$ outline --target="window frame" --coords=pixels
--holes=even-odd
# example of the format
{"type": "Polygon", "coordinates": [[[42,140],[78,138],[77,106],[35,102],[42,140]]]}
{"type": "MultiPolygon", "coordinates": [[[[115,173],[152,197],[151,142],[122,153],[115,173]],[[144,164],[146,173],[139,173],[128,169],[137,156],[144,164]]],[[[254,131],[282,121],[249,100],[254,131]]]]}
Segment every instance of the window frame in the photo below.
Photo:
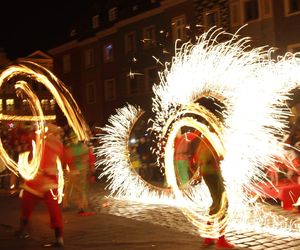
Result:
{"type": "Polygon", "coordinates": [[[150,25],[143,28],[143,38],[145,39],[143,45],[144,48],[150,48],[155,47],[156,35],[155,29],[155,25],[150,25]],[[151,34],[152,38],[151,37],[147,37],[148,34],[151,34]],[[147,31],[151,30],[150,31],[150,32],[147,31]],[[146,39],[148,39],[150,40],[148,40],[146,39]]]}
{"type": "Polygon", "coordinates": [[[110,79],[105,79],[104,82],[104,89],[105,97],[105,101],[113,101],[117,99],[116,92],[116,79],[114,78],[108,78],[110,79]],[[112,93],[110,96],[109,92],[113,92],[112,93]],[[109,89],[112,89],[112,91],[109,91],[109,89]],[[113,97],[110,97],[111,96],[113,97]]]}
{"type": "Polygon", "coordinates": [[[300,48],[300,43],[297,43],[293,44],[289,44],[287,47],[287,51],[293,53],[300,52],[300,48]],[[299,49],[299,51],[294,52],[296,51],[294,51],[296,48],[299,49]]]}
{"type": "Polygon", "coordinates": [[[232,27],[236,27],[241,25],[241,16],[242,18],[241,11],[241,5],[239,0],[235,0],[237,1],[231,1],[230,4],[229,9],[230,7],[230,26],[232,27]],[[235,23],[232,17],[236,14],[237,20],[235,23]],[[235,11],[234,12],[234,7],[236,7],[236,13],[234,13],[235,11]]]}
{"type": "Polygon", "coordinates": [[[152,91],[152,87],[154,83],[158,84],[157,83],[159,82],[155,82],[150,83],[150,80],[152,80],[152,77],[148,77],[150,76],[149,72],[153,70],[155,73],[156,71],[156,77],[155,79],[159,81],[159,77],[158,70],[157,66],[149,66],[151,67],[146,67],[145,70],[145,74],[144,72],[145,78],[145,90],[148,92],[152,91]]]}
{"type": "Polygon", "coordinates": [[[262,13],[261,4],[261,0],[243,0],[242,7],[242,14],[243,18],[242,19],[244,24],[249,23],[251,23],[256,22],[261,20],[262,13]],[[257,2],[258,14],[257,18],[248,20],[246,22],[245,18],[245,14],[247,12],[245,11],[246,5],[245,7],[246,2],[252,2],[250,1],[255,1],[257,2]]]}
{"type": "Polygon", "coordinates": [[[108,11],[108,21],[111,22],[115,21],[117,19],[118,15],[118,8],[116,7],[112,7],[114,8],[110,8],[108,11]]]}
{"type": "Polygon", "coordinates": [[[171,24],[172,36],[172,40],[174,43],[178,40],[185,42],[187,40],[186,23],[186,15],[184,14],[182,15],[176,16],[171,19],[171,24]],[[180,38],[178,35],[178,30],[181,30],[182,32],[182,36],[184,37],[180,38]],[[177,25],[177,21],[179,20],[183,20],[183,23],[179,25],[177,25]],[[175,35],[176,33],[176,37],[175,35]]]}
{"type": "Polygon", "coordinates": [[[136,52],[136,44],[137,46],[136,41],[137,41],[136,38],[136,32],[134,31],[132,31],[125,34],[125,51],[126,55],[128,53],[132,53],[136,52]],[[129,39],[132,35],[133,39],[129,39]]]}
{"type": "Polygon", "coordinates": [[[262,17],[265,18],[269,18],[273,16],[273,5],[272,0],[262,0],[261,5],[262,13],[262,17]],[[265,12],[266,8],[265,9],[266,3],[267,1],[269,5],[269,13],[267,13],[265,12]]]}
{"type": "Polygon", "coordinates": [[[99,28],[100,24],[99,20],[100,18],[99,14],[95,15],[92,17],[92,25],[93,29],[95,29],[99,28]]]}
{"type": "Polygon", "coordinates": [[[62,56],[62,70],[64,74],[70,73],[71,71],[71,56],[69,53],[62,56]]]}
{"type": "Polygon", "coordinates": [[[84,55],[84,68],[87,69],[91,68],[95,66],[95,49],[91,47],[86,49],[85,48],[84,55]]]}
{"type": "Polygon", "coordinates": [[[9,98],[5,100],[6,110],[7,111],[14,111],[15,109],[15,100],[13,98],[9,98]],[[10,101],[11,103],[11,104],[9,103],[10,101]]]}
{"type": "Polygon", "coordinates": [[[96,87],[96,86],[95,82],[88,82],[86,85],[86,100],[87,104],[96,104],[97,102],[96,87]],[[93,99],[91,102],[89,88],[91,85],[93,88],[93,99]]]}
{"type": "Polygon", "coordinates": [[[220,26],[220,9],[218,8],[213,8],[213,9],[205,11],[203,14],[203,21],[205,29],[208,30],[213,27],[215,26],[218,27],[220,26]],[[208,15],[212,15],[210,14],[216,14],[217,18],[217,23],[216,25],[208,26],[208,15]]]}
{"type": "Polygon", "coordinates": [[[103,47],[103,61],[106,63],[115,61],[114,60],[114,47],[113,42],[108,42],[104,44],[103,47]],[[110,57],[108,52],[107,54],[107,48],[110,44],[112,48],[111,50],[112,50],[111,56],[110,57]]]}
{"type": "Polygon", "coordinates": [[[134,77],[128,76],[127,76],[126,80],[127,84],[127,92],[128,96],[135,96],[140,94],[141,92],[140,80],[139,77],[133,76],[134,77]],[[136,92],[132,92],[131,83],[134,80],[136,80],[137,87],[136,88],[136,92]]]}
{"type": "Polygon", "coordinates": [[[300,14],[300,5],[299,7],[299,11],[291,12],[290,11],[290,1],[292,0],[284,0],[284,12],[286,17],[300,14]]]}

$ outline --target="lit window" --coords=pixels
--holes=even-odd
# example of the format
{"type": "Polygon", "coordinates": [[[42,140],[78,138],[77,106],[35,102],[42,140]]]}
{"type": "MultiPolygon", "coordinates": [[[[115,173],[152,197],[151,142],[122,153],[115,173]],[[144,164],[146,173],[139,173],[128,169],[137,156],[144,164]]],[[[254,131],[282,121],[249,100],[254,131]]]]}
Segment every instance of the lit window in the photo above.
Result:
{"type": "Polygon", "coordinates": [[[177,16],[179,17],[172,18],[172,38],[173,42],[174,42],[179,39],[182,41],[185,41],[186,39],[186,31],[185,29],[186,25],[185,16],[177,16]]]}
{"type": "Polygon", "coordinates": [[[49,100],[47,99],[42,99],[41,102],[42,109],[46,111],[49,110],[50,106],[49,104],[49,100]]]}
{"type": "Polygon", "coordinates": [[[125,35],[125,53],[134,52],[136,51],[136,34],[135,32],[131,32],[125,35]]]}
{"type": "Polygon", "coordinates": [[[6,110],[9,111],[13,111],[14,109],[14,99],[6,99],[6,110]]]}
{"type": "Polygon", "coordinates": [[[244,0],[244,23],[256,20],[259,18],[259,5],[258,0],[244,0]]]}
{"type": "Polygon", "coordinates": [[[204,24],[207,30],[208,29],[209,29],[215,26],[219,26],[220,24],[219,11],[217,10],[212,10],[210,11],[205,13],[204,16],[204,24]]]}
{"type": "Polygon", "coordinates": [[[113,47],[112,43],[107,43],[109,44],[104,45],[104,62],[112,62],[113,60],[113,47]]]}
{"type": "Polygon", "coordinates": [[[0,99],[0,111],[3,111],[3,99],[0,99]]]}
{"type": "Polygon", "coordinates": [[[230,4],[230,21],[231,27],[239,26],[241,21],[240,20],[240,7],[239,2],[233,2],[231,3],[230,4]]]}
{"type": "Polygon", "coordinates": [[[63,69],[63,73],[69,73],[71,70],[71,59],[70,54],[67,54],[63,56],[63,66],[62,64],[63,69]]]}
{"type": "Polygon", "coordinates": [[[155,45],[155,30],[154,26],[150,26],[143,29],[143,43],[145,48],[150,47],[155,45]]]}
{"type": "Polygon", "coordinates": [[[110,11],[108,13],[109,21],[113,21],[117,19],[117,8],[115,7],[108,10],[110,11]]]}
{"type": "Polygon", "coordinates": [[[88,104],[92,104],[96,103],[96,88],[95,83],[91,82],[92,83],[88,83],[86,87],[87,98],[87,102],[88,104]]]}
{"type": "Polygon", "coordinates": [[[91,48],[90,48],[86,50],[84,54],[84,58],[85,68],[90,68],[94,66],[94,50],[91,48]]]}
{"type": "Polygon", "coordinates": [[[95,29],[99,27],[99,15],[96,15],[92,17],[92,27],[95,29]]]}
{"type": "Polygon", "coordinates": [[[50,102],[50,108],[51,110],[55,110],[56,102],[54,99],[51,99],[50,102]]]}
{"type": "Polygon", "coordinates": [[[299,14],[300,12],[300,0],[285,0],[285,14],[288,15],[299,14]]]}
{"type": "Polygon", "coordinates": [[[108,79],[104,81],[105,95],[105,100],[107,101],[111,101],[116,99],[116,86],[115,79],[108,79]]]}
{"type": "Polygon", "coordinates": [[[30,110],[29,103],[29,101],[25,99],[23,99],[22,102],[22,109],[23,111],[27,111],[30,110]]]}

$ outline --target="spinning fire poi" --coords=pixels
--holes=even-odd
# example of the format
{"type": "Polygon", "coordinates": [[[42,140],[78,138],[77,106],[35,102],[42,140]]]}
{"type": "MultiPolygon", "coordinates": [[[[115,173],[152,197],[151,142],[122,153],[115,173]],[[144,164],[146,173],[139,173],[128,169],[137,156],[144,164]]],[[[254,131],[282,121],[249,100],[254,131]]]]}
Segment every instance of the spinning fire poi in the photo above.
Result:
{"type": "Polygon", "coordinates": [[[97,163],[105,165],[103,175],[107,176],[109,181],[108,187],[114,197],[137,200],[150,203],[165,203],[178,206],[192,223],[198,228],[200,236],[216,238],[227,228],[293,236],[299,235],[299,224],[297,220],[280,223],[281,218],[272,212],[266,212],[260,203],[253,203],[253,196],[260,181],[268,181],[266,174],[266,166],[274,167],[274,155],[281,157],[284,153],[282,138],[289,132],[287,118],[291,116],[291,112],[286,103],[290,99],[289,92],[299,86],[300,78],[300,55],[289,53],[275,61],[271,59],[272,49],[268,50],[264,47],[250,49],[248,38],[240,38],[235,34],[230,34],[217,30],[212,30],[200,36],[196,44],[187,43],[177,50],[170,67],[166,66],[165,70],[159,74],[161,82],[153,87],[154,97],[152,107],[153,113],[151,131],[155,135],[157,163],[165,169],[167,181],[171,187],[172,193],[154,187],[143,180],[132,171],[128,148],[130,131],[143,111],[138,107],[130,105],[117,110],[117,114],[110,117],[109,124],[103,128],[104,133],[99,135],[100,146],[95,150],[102,159],[97,163]],[[227,207],[226,202],[229,204],[228,209],[222,210],[212,219],[208,213],[211,200],[209,191],[204,182],[184,189],[178,186],[179,180],[174,167],[174,141],[176,132],[183,127],[189,127],[198,131],[212,144],[214,149],[221,158],[220,166],[224,180],[226,191],[221,207],[227,207]],[[212,110],[200,103],[207,99],[222,109],[212,110]],[[208,227],[207,222],[212,220],[221,222],[208,227]],[[228,38],[222,42],[216,41],[222,36],[228,38]]]}
{"type": "MultiPolygon", "coordinates": [[[[17,96],[28,102],[33,115],[30,118],[31,121],[35,122],[36,126],[35,141],[32,142],[33,153],[33,157],[30,161],[28,160],[29,152],[26,152],[20,155],[18,164],[9,156],[4,148],[0,138],[0,156],[6,167],[16,175],[20,174],[25,180],[30,180],[34,178],[38,171],[42,153],[44,149],[44,139],[47,128],[44,123],[47,118],[44,116],[39,99],[33,92],[28,82],[34,81],[38,84],[42,84],[52,95],[65,116],[69,124],[73,129],[77,136],[82,140],[87,141],[90,136],[89,128],[80,110],[72,96],[63,83],[47,69],[35,63],[27,61],[25,61],[18,64],[9,66],[0,74],[0,88],[6,84],[13,83],[17,96]]],[[[63,189],[63,175],[60,162],[58,160],[57,164],[59,173],[59,191],[58,196],[59,202],[61,202],[63,189]]],[[[8,116],[1,113],[0,115],[0,119],[19,120],[29,120],[29,117],[8,116]]]]}

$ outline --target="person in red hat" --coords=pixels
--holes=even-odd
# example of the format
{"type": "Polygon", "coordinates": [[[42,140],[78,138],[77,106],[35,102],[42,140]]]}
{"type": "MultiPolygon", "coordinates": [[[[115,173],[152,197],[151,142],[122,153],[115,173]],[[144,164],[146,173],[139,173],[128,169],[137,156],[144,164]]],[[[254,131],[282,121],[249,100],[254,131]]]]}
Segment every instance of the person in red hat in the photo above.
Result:
{"type": "Polygon", "coordinates": [[[25,180],[22,186],[21,201],[21,209],[20,228],[16,233],[17,236],[21,238],[25,238],[29,237],[28,230],[28,224],[34,208],[40,201],[44,202],[48,209],[50,217],[51,227],[54,231],[55,235],[55,241],[56,242],[44,245],[51,247],[61,247],[64,245],[63,238],[63,223],[61,210],[57,200],[58,182],[57,157],[63,160],[63,145],[61,141],[62,129],[54,124],[47,124],[46,129],[44,150],[43,150],[40,164],[38,172],[32,180],[25,180]]]}

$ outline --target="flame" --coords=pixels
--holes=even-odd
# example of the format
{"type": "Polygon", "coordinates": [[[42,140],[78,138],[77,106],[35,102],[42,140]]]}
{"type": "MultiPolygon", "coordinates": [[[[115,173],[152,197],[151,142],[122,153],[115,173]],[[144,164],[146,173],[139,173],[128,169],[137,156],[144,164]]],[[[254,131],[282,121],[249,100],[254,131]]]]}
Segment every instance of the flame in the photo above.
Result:
{"type": "Polygon", "coordinates": [[[275,156],[283,159],[285,154],[284,145],[282,138],[289,133],[287,120],[292,114],[286,104],[290,98],[288,93],[293,89],[299,87],[300,77],[300,58],[298,53],[294,54],[289,53],[273,61],[272,56],[273,50],[265,47],[251,48],[249,38],[239,38],[237,34],[229,34],[219,29],[213,29],[201,36],[195,44],[185,43],[181,48],[177,49],[171,64],[166,64],[165,70],[159,73],[161,82],[153,87],[154,95],[152,106],[154,117],[152,118],[153,124],[151,128],[157,139],[157,159],[165,159],[165,165],[168,181],[172,186],[174,196],[162,196],[132,173],[128,155],[128,137],[132,127],[138,117],[138,110],[129,105],[117,111],[117,115],[111,117],[107,126],[103,129],[104,133],[99,135],[101,146],[96,149],[98,155],[103,158],[99,164],[105,164],[103,175],[108,176],[109,184],[108,188],[119,197],[142,200],[147,200],[147,196],[152,197],[147,202],[161,202],[164,197],[169,204],[179,203],[182,210],[198,229],[201,235],[214,234],[226,228],[246,229],[275,234],[298,235],[299,221],[295,220],[278,223],[282,218],[272,212],[266,212],[260,203],[252,203],[253,199],[252,193],[257,192],[257,183],[267,180],[266,172],[267,168],[274,168],[275,156]],[[221,167],[226,187],[226,195],[223,206],[227,199],[229,205],[227,218],[216,228],[219,228],[214,232],[203,224],[207,219],[207,209],[210,200],[209,193],[203,184],[183,191],[177,186],[174,175],[172,143],[176,131],[182,124],[194,127],[207,134],[209,140],[217,142],[214,146],[217,152],[224,156],[221,167]],[[222,118],[221,122],[217,123],[211,114],[196,106],[196,101],[204,97],[220,101],[224,106],[224,110],[219,114],[222,118]],[[206,128],[192,119],[186,119],[190,113],[202,117],[215,129],[217,136],[216,140],[208,133],[206,128]],[[222,42],[217,41],[222,37],[227,39],[222,42]]]}
{"type": "MultiPolygon", "coordinates": [[[[28,102],[33,115],[28,117],[26,116],[22,117],[0,114],[0,119],[27,120],[35,121],[36,126],[35,141],[32,142],[33,150],[33,157],[30,161],[28,160],[29,152],[20,153],[18,164],[9,156],[3,146],[1,139],[0,140],[0,157],[10,171],[11,171],[18,176],[18,171],[24,179],[29,180],[34,178],[38,171],[44,147],[44,140],[45,130],[44,121],[55,117],[44,116],[39,99],[33,92],[27,81],[34,81],[45,86],[48,91],[52,94],[56,102],[65,116],[69,124],[73,129],[79,140],[88,141],[90,137],[90,130],[78,106],[70,93],[62,82],[51,72],[45,68],[35,63],[27,61],[22,62],[22,63],[10,66],[1,73],[0,78],[0,87],[1,87],[8,82],[18,79],[14,84],[17,96],[26,99],[28,102]]],[[[63,185],[63,176],[60,161],[57,161],[57,165],[59,176],[59,189],[58,200],[61,201],[63,185]]]]}

